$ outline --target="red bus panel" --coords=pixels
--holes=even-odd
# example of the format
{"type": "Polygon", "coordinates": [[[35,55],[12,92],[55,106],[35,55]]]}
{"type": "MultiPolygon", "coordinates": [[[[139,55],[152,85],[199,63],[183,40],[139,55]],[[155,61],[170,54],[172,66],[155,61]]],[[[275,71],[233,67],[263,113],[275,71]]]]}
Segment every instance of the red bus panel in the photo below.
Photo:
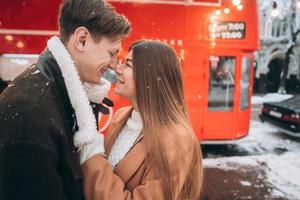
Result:
{"type": "MultiPolygon", "coordinates": [[[[127,16],[133,26],[133,31],[130,37],[123,42],[124,54],[130,44],[137,39],[146,38],[156,39],[167,43],[174,47],[183,64],[185,94],[192,123],[197,136],[201,141],[216,140],[233,140],[248,135],[251,109],[250,98],[252,93],[253,75],[253,52],[259,48],[257,5],[255,0],[243,0],[240,7],[234,5],[231,0],[138,0],[111,0],[117,11],[127,16]]],[[[36,0],[19,1],[15,0],[0,0],[1,4],[0,11],[0,56],[5,53],[24,54],[39,54],[44,48],[49,37],[58,33],[57,28],[57,14],[60,1],[56,0],[40,2],[36,0]]],[[[126,102],[111,92],[113,98],[117,107],[124,106],[126,102]]]]}

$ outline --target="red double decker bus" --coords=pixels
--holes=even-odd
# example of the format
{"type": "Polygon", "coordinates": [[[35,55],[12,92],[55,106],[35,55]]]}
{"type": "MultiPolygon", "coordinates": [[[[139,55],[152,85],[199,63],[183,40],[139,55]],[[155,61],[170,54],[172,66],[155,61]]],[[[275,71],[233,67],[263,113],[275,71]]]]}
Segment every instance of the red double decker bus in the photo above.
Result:
{"type": "MultiPolygon", "coordinates": [[[[173,46],[181,60],[184,74],[184,87],[191,120],[196,134],[200,141],[229,141],[241,138],[248,135],[251,110],[250,98],[252,94],[253,76],[253,52],[259,48],[258,15],[256,0],[110,0],[118,12],[126,15],[133,25],[133,31],[130,37],[124,41],[124,50],[136,39],[147,38],[159,40],[167,43],[173,46]]],[[[0,19],[0,76],[5,76],[7,71],[11,68],[16,68],[16,60],[23,60],[23,63],[34,62],[30,55],[40,53],[44,48],[49,37],[57,34],[57,13],[60,0],[43,1],[39,0],[0,0],[1,4],[0,10],[1,14],[0,19]]],[[[124,105],[120,97],[110,94],[115,101],[116,107],[124,105]]]]}

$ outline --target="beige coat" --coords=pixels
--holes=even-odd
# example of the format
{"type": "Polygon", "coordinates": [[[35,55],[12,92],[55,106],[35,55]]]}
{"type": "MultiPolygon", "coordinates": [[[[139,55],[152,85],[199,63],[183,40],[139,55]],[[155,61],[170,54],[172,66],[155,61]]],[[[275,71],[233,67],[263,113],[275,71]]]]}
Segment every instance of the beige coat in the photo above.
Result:
{"type": "MultiPolygon", "coordinates": [[[[137,200],[144,199],[153,199],[158,200],[163,198],[161,179],[159,178],[149,178],[153,171],[145,161],[146,153],[143,136],[140,136],[133,147],[119,163],[113,171],[113,169],[107,159],[101,156],[94,156],[82,165],[82,169],[84,177],[84,191],[87,200],[114,200],[133,199],[137,200]]],[[[191,165],[200,165],[200,163],[191,163],[195,148],[199,148],[198,142],[195,142],[196,139],[192,135],[187,133],[182,127],[175,136],[174,133],[164,133],[163,143],[165,144],[167,151],[167,156],[171,170],[171,177],[178,189],[175,191],[175,197],[177,198],[182,188],[188,173],[192,173],[189,170],[191,165]]],[[[109,155],[112,146],[121,130],[130,116],[132,111],[132,107],[125,107],[116,112],[105,140],[106,155],[109,155]]],[[[199,174],[195,174],[195,177],[199,177],[199,174]]]]}

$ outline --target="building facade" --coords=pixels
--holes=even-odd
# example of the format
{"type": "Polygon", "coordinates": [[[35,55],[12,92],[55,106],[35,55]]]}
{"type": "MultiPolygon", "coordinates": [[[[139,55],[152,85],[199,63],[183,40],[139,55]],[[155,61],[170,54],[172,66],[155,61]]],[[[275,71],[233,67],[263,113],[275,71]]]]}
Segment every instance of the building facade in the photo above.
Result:
{"type": "Polygon", "coordinates": [[[260,35],[261,45],[260,50],[255,54],[256,60],[255,75],[254,88],[254,92],[259,93],[278,92],[282,72],[285,64],[287,49],[293,45],[294,45],[293,52],[290,56],[289,68],[286,81],[286,91],[289,93],[300,93],[300,38],[298,33],[295,41],[292,40],[292,33],[295,33],[300,27],[300,0],[274,0],[270,1],[260,0],[258,5],[260,24],[260,35]]]}

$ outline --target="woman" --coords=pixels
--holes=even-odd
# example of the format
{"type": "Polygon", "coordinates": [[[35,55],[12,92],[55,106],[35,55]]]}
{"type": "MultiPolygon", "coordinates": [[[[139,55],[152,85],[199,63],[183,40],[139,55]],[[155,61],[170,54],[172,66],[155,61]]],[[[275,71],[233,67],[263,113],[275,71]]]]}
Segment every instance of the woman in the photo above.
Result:
{"type": "Polygon", "coordinates": [[[82,168],[84,179],[84,189],[87,200],[104,199],[164,199],[168,200],[177,199],[197,199],[200,193],[203,173],[200,148],[189,121],[184,100],[180,65],[175,53],[171,47],[160,42],[148,40],[144,40],[134,43],[130,48],[125,63],[117,68],[118,82],[115,89],[116,93],[130,100],[133,106],[120,109],[116,112],[105,140],[105,152],[108,157],[97,155],[93,156],[82,164],[82,168]]]}

